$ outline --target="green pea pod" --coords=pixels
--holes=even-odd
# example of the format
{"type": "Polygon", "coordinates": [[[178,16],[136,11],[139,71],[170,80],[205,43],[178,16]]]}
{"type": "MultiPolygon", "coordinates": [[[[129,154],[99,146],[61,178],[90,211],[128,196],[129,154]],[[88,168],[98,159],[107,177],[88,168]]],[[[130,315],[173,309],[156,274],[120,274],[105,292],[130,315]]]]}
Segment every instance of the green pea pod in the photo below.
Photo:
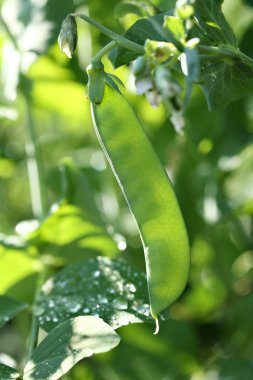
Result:
{"type": "Polygon", "coordinates": [[[143,128],[126,99],[123,95],[106,84],[103,100],[99,105],[91,102],[91,107],[93,122],[97,136],[114,174],[125,197],[129,207],[135,219],[140,233],[145,255],[148,289],[149,293],[151,314],[156,321],[157,326],[156,333],[158,332],[158,314],[172,304],[180,295],[183,291],[187,281],[190,261],[188,237],[178,203],[170,181],[151,144],[143,128]]]}

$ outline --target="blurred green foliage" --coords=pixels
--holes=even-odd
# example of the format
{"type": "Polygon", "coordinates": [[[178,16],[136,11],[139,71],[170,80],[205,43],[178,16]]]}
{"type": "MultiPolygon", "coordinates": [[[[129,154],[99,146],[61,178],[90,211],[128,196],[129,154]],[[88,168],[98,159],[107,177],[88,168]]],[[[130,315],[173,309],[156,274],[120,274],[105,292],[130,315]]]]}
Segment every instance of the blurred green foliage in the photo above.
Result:
{"type": "MultiPolygon", "coordinates": [[[[136,19],[136,15],[113,19],[113,10],[121,1],[113,0],[108,7],[103,0],[50,0],[42,1],[20,0],[1,0],[2,16],[6,24],[0,24],[1,70],[0,109],[0,293],[31,304],[34,294],[37,275],[41,270],[43,264],[50,264],[52,273],[71,262],[100,255],[112,256],[120,255],[144,269],[144,261],[141,243],[134,223],[114,178],[106,165],[92,127],[88,101],[85,95],[86,74],[85,69],[93,54],[109,40],[85,24],[79,24],[78,52],[70,62],[58,51],[57,36],[62,21],[68,13],[78,10],[88,13],[103,24],[120,33],[136,19]],[[41,221],[34,215],[27,163],[28,149],[27,145],[28,137],[26,100],[28,96],[37,137],[37,143],[42,155],[44,179],[46,184],[47,214],[41,221]]],[[[156,151],[172,178],[187,226],[192,249],[192,264],[188,288],[179,301],[171,308],[170,319],[162,324],[160,334],[153,337],[153,325],[131,325],[120,328],[118,332],[122,338],[121,344],[111,352],[86,359],[71,370],[70,379],[78,380],[252,380],[253,321],[253,243],[252,239],[253,189],[253,95],[235,102],[221,112],[209,112],[203,95],[196,85],[186,115],[186,127],[183,137],[176,134],[163,108],[153,109],[143,97],[136,96],[132,83],[131,66],[118,68],[115,73],[125,82],[129,100],[145,124],[156,151]]],[[[20,365],[24,359],[24,350],[29,332],[29,315],[23,312],[0,331],[0,361],[13,367],[13,359],[20,365]],[[9,354],[7,359],[1,353],[9,354]]],[[[225,0],[224,9],[237,35],[242,51],[253,58],[252,39],[253,6],[251,1],[236,0],[232,3],[225,0]]],[[[163,11],[171,1],[152,1],[159,11],[163,11]]],[[[105,60],[107,71],[113,70],[109,62],[105,60]]]]}

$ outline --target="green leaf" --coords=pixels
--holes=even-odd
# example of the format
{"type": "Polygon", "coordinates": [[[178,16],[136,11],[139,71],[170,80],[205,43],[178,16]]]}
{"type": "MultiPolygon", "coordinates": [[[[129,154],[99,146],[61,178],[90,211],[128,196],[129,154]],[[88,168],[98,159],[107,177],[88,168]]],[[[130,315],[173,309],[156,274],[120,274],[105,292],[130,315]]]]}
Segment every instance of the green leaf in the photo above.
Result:
{"type": "Polygon", "coordinates": [[[221,8],[221,1],[217,0],[195,0],[195,17],[200,28],[205,35],[208,39],[212,40],[215,45],[220,44],[228,44],[233,46],[237,45],[236,39],[232,29],[227,22],[221,8]]]}
{"type": "Polygon", "coordinates": [[[219,110],[225,108],[229,103],[249,94],[253,94],[253,61],[248,57],[240,53],[233,58],[225,58],[215,57],[203,61],[201,64],[201,76],[202,88],[205,94],[209,109],[212,110],[219,110]]]}
{"type": "Polygon", "coordinates": [[[159,11],[163,12],[169,9],[174,9],[176,5],[176,0],[152,0],[152,2],[159,10],[159,11]]]}
{"type": "Polygon", "coordinates": [[[24,380],[40,380],[44,379],[51,380],[56,380],[66,373],[78,362],[84,358],[89,357],[95,354],[106,352],[117,346],[120,340],[119,336],[114,331],[114,330],[101,319],[90,316],[81,316],[64,322],[55,328],[41,343],[34,352],[32,358],[26,365],[24,371],[24,380]]]}
{"type": "Polygon", "coordinates": [[[102,255],[114,256],[118,251],[117,245],[112,238],[106,231],[104,226],[94,221],[93,218],[81,209],[75,206],[63,203],[44,220],[40,226],[30,237],[30,244],[38,245],[43,253],[49,253],[54,256],[58,256],[69,262],[80,260],[87,256],[102,255]]]}
{"type": "Polygon", "coordinates": [[[0,295],[0,327],[4,326],[5,324],[19,313],[28,307],[27,306],[27,305],[5,296],[0,295]]]}
{"type": "Polygon", "coordinates": [[[20,378],[20,374],[14,369],[1,363],[0,364],[0,380],[12,380],[20,378]]]}
{"type": "Polygon", "coordinates": [[[58,324],[74,316],[83,315],[88,315],[99,316],[114,328],[131,323],[146,321],[154,322],[150,315],[145,272],[138,270],[122,259],[112,259],[100,257],[96,259],[86,260],[67,267],[46,282],[43,288],[35,309],[39,324],[44,330],[49,331],[58,324]]]}
{"type": "MultiPolygon", "coordinates": [[[[166,41],[165,37],[160,33],[154,25],[156,23],[162,28],[164,20],[164,16],[170,14],[170,12],[165,13],[156,15],[148,18],[144,18],[134,23],[127,31],[124,35],[126,38],[143,46],[147,39],[161,41],[166,41]]],[[[121,47],[118,47],[112,51],[109,55],[109,57],[115,68],[125,64],[129,64],[132,61],[137,58],[138,54],[121,47]]]]}
{"type": "Polygon", "coordinates": [[[126,3],[118,3],[115,8],[114,11],[114,17],[116,18],[120,18],[125,16],[129,14],[135,14],[139,16],[143,16],[145,13],[145,12],[141,6],[141,5],[136,2],[137,3],[124,2],[126,3]]]}
{"type": "Polygon", "coordinates": [[[29,252],[29,250],[15,249],[9,249],[1,245],[0,246],[0,293],[4,294],[3,293],[22,301],[28,302],[32,301],[37,274],[41,269],[41,265],[34,254],[34,252],[29,252]]]}
{"type": "Polygon", "coordinates": [[[199,56],[198,52],[196,48],[192,49],[186,48],[185,51],[185,57],[186,73],[185,71],[186,77],[186,92],[184,102],[184,108],[186,108],[190,100],[192,89],[193,84],[197,82],[199,80],[200,70],[200,63],[199,56]]]}
{"type": "Polygon", "coordinates": [[[163,23],[164,28],[168,29],[174,38],[180,41],[182,41],[185,37],[185,33],[184,24],[182,20],[178,17],[172,16],[165,16],[164,19],[164,25],[163,23]]]}
{"type": "Polygon", "coordinates": [[[94,195],[91,188],[89,182],[86,177],[82,172],[76,165],[72,158],[68,157],[69,158],[65,158],[60,168],[61,176],[61,197],[66,200],[68,204],[80,207],[86,215],[97,223],[103,225],[104,223],[101,217],[94,200],[94,195]]]}

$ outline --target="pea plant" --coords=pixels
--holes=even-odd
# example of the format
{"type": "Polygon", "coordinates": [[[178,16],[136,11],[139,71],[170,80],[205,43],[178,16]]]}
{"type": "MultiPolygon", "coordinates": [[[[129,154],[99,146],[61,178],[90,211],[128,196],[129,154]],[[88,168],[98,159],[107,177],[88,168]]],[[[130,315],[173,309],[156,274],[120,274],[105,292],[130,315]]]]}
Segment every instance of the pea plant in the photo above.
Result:
{"type": "MultiPolygon", "coordinates": [[[[1,257],[3,268],[8,265],[8,260],[17,260],[19,278],[30,276],[33,280],[32,299],[24,304],[12,291],[12,297],[6,294],[0,295],[0,328],[5,325],[20,313],[28,312],[31,317],[31,326],[25,365],[19,370],[0,363],[0,380],[20,379],[27,380],[56,380],[65,376],[80,361],[93,355],[110,351],[120,343],[120,333],[115,331],[125,325],[137,323],[151,323],[155,334],[159,333],[159,324],[166,324],[171,307],[184,292],[188,282],[190,267],[190,247],[187,230],[175,191],[154,148],[127,97],[122,81],[112,72],[107,72],[102,61],[105,55],[115,69],[131,65],[137,94],[145,96],[153,108],[162,104],[178,135],[184,135],[185,114],[188,109],[195,86],[199,86],[203,91],[209,111],[222,110],[234,101],[252,93],[253,79],[253,60],[239,50],[235,34],[222,13],[222,0],[172,0],[166,2],[166,10],[162,13],[154,6],[137,2],[126,2],[118,5],[118,12],[136,15],[137,20],[121,35],[99,23],[85,13],[69,13],[63,21],[58,39],[60,50],[71,59],[76,49],[78,38],[77,19],[86,22],[111,40],[96,54],[86,69],[88,81],[85,92],[89,100],[92,120],[96,136],[136,223],[143,247],[145,270],[118,255],[119,248],[96,202],[89,183],[71,159],[65,159],[58,172],[61,185],[61,198],[49,209],[43,177],[41,154],[30,110],[32,101],[31,92],[32,85],[19,67],[19,80],[23,85],[22,97],[26,105],[29,131],[27,153],[31,168],[30,176],[36,176],[36,189],[31,191],[34,195],[34,220],[29,225],[28,232],[23,237],[2,235],[0,243],[3,250],[1,257]],[[78,241],[79,251],[71,249],[71,244],[78,241]]],[[[3,25],[15,48],[19,47],[3,19],[3,25]]]]}

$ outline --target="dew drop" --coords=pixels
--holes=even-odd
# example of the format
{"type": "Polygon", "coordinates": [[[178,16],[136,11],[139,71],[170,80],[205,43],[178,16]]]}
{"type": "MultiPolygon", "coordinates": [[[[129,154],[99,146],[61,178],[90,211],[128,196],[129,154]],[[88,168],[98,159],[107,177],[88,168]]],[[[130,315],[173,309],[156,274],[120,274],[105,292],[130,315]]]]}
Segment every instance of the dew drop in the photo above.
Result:
{"type": "Polygon", "coordinates": [[[126,285],[126,289],[133,293],[136,292],[136,288],[134,284],[130,283],[127,283],[126,285]]]}
{"type": "Polygon", "coordinates": [[[93,274],[93,278],[98,278],[99,277],[101,273],[100,270],[96,270],[93,274]]]}
{"type": "Polygon", "coordinates": [[[112,306],[117,309],[120,310],[126,310],[128,308],[128,304],[127,300],[121,297],[119,297],[115,298],[112,302],[112,306]]]}

